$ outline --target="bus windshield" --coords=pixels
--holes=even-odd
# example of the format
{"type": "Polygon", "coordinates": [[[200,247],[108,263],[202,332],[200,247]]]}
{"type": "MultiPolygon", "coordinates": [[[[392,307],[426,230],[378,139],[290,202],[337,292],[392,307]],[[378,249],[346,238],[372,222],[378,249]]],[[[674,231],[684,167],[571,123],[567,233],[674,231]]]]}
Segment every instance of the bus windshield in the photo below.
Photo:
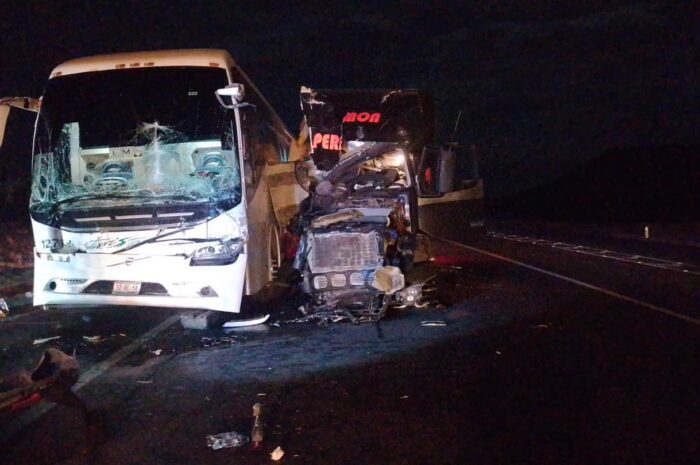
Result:
{"type": "Polygon", "coordinates": [[[145,202],[152,205],[207,201],[230,208],[240,202],[241,194],[240,172],[236,150],[236,134],[232,120],[215,98],[215,90],[228,84],[226,72],[220,68],[190,67],[153,67],[92,72],[56,77],[50,80],[43,98],[35,138],[30,209],[35,213],[44,213],[59,208],[105,208],[115,202],[122,206],[131,198],[138,198],[139,205],[145,202]]]}

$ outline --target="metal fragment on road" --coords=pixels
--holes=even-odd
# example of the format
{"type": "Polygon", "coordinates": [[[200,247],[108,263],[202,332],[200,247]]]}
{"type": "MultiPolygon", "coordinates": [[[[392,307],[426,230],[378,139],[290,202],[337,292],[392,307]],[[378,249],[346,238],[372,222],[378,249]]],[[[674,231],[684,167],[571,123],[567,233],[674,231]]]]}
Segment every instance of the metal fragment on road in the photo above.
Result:
{"type": "Polygon", "coordinates": [[[268,320],[271,315],[268,314],[261,317],[253,319],[247,320],[231,320],[223,324],[223,328],[232,328],[252,326],[261,324],[268,320]]]}
{"type": "Polygon", "coordinates": [[[427,321],[423,321],[421,322],[421,326],[430,327],[443,327],[447,325],[445,321],[439,320],[429,320],[427,321]]]}
{"type": "Polygon", "coordinates": [[[59,339],[62,337],[60,336],[54,336],[52,337],[36,339],[33,341],[33,345],[37,345],[45,343],[54,340],[59,339]]]}

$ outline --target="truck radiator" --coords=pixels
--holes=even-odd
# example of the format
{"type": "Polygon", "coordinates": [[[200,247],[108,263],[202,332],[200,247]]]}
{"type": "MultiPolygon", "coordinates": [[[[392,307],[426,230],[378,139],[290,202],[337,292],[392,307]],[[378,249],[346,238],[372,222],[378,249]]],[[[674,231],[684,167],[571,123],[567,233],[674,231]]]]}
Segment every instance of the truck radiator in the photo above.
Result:
{"type": "Polygon", "coordinates": [[[322,234],[315,234],[311,236],[311,248],[309,258],[309,266],[312,273],[322,273],[361,270],[374,270],[383,264],[383,239],[375,230],[367,233],[334,232],[322,234]]]}

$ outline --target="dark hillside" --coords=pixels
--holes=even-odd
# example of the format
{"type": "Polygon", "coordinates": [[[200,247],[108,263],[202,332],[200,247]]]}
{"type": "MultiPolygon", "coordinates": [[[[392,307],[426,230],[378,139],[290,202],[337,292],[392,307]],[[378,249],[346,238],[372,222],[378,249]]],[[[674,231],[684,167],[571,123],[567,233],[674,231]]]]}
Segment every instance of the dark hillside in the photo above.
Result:
{"type": "Polygon", "coordinates": [[[611,149],[563,176],[525,192],[510,197],[495,205],[496,213],[511,217],[552,221],[635,222],[696,222],[700,220],[700,146],[666,146],[651,148],[629,148],[611,149]]]}

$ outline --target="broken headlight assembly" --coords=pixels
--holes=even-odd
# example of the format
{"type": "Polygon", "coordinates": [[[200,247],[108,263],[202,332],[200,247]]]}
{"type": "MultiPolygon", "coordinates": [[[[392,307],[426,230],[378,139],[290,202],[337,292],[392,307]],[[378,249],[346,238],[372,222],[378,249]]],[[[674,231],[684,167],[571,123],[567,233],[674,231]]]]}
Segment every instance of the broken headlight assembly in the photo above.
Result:
{"type": "Polygon", "coordinates": [[[190,262],[190,266],[215,266],[228,265],[235,262],[243,248],[244,241],[240,239],[224,241],[218,244],[214,244],[199,248],[194,253],[190,262]]]}

